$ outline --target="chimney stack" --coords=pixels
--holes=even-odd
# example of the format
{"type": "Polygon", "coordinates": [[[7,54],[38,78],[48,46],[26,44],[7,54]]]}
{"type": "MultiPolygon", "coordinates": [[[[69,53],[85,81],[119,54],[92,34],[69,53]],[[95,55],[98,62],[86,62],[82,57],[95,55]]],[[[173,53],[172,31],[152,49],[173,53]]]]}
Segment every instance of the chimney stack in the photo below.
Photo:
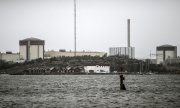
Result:
{"type": "Polygon", "coordinates": [[[127,46],[130,47],[130,19],[128,19],[127,22],[127,46]]]}

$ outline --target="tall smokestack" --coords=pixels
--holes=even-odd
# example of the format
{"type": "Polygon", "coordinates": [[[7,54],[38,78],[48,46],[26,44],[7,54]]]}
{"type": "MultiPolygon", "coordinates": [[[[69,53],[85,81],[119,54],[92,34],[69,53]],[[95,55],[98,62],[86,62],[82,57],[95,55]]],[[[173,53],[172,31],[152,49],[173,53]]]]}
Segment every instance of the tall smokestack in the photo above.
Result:
{"type": "Polygon", "coordinates": [[[127,46],[130,47],[130,19],[128,19],[127,22],[127,46]]]}

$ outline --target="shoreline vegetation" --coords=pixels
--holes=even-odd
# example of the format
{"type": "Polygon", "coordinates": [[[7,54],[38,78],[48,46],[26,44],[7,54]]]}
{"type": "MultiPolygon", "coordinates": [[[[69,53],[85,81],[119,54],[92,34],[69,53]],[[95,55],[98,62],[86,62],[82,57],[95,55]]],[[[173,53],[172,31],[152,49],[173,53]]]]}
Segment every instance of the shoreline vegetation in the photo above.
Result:
{"type": "Polygon", "coordinates": [[[161,74],[180,74],[180,64],[151,64],[149,59],[144,61],[135,59],[131,59],[126,56],[105,56],[101,57],[95,56],[96,57],[88,56],[77,56],[75,57],[56,57],[48,59],[38,59],[30,61],[27,61],[23,63],[16,63],[6,62],[2,60],[0,60],[0,74],[19,75],[107,75],[128,74],[138,74],[142,75],[161,74]],[[84,69],[84,66],[97,66],[95,65],[104,66],[110,66],[110,72],[108,73],[86,73],[84,69]]]}
{"type": "Polygon", "coordinates": [[[77,73],[79,74],[75,73],[71,73],[57,74],[19,74],[21,73],[15,74],[2,74],[1,72],[0,76],[16,75],[122,75],[120,74],[127,75],[180,75],[180,73],[164,73],[158,74],[160,73],[155,74],[154,73],[152,74],[148,74],[150,73],[145,74],[131,73],[92,73],[94,74],[90,73],[77,73]]]}

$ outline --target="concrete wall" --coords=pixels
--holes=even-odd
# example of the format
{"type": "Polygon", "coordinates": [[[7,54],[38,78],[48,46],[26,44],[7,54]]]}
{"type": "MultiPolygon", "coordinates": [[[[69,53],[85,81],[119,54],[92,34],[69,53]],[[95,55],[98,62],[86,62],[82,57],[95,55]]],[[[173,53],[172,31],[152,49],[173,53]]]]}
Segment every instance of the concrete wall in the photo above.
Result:
{"type": "Polygon", "coordinates": [[[21,58],[20,59],[26,60],[27,59],[27,55],[26,57],[27,53],[26,48],[27,50],[26,45],[21,45],[19,51],[20,49],[20,54],[21,58]]]}
{"type": "Polygon", "coordinates": [[[39,54],[38,50],[38,46],[36,45],[31,45],[30,48],[30,60],[38,58],[38,52],[39,54]]]}
{"type": "Polygon", "coordinates": [[[39,58],[45,59],[44,58],[44,46],[43,45],[39,45],[39,58]]]}
{"type": "Polygon", "coordinates": [[[170,58],[175,58],[175,52],[173,51],[165,51],[165,59],[170,58]]]}
{"type": "Polygon", "coordinates": [[[41,58],[43,58],[43,45],[31,45],[30,48],[30,60],[41,58]]]}
{"type": "Polygon", "coordinates": [[[110,66],[100,66],[96,65],[98,66],[84,66],[84,69],[86,73],[90,73],[90,71],[93,71],[95,73],[110,73],[110,66]]]}
{"type": "Polygon", "coordinates": [[[157,60],[157,64],[159,64],[163,62],[163,51],[157,51],[156,54],[157,54],[156,58],[157,60]]]}

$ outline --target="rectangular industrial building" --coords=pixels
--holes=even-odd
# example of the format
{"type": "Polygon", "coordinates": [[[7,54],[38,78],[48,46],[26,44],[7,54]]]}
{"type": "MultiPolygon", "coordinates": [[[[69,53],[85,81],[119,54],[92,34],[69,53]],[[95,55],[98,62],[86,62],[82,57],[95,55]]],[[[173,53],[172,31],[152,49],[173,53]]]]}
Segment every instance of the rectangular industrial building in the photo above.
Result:
{"type": "Polygon", "coordinates": [[[157,57],[156,55],[157,63],[158,64],[162,63],[167,59],[177,58],[177,46],[167,45],[160,45],[162,46],[157,46],[156,51],[156,53],[157,57]]]}
{"type": "Polygon", "coordinates": [[[135,48],[133,47],[112,47],[110,48],[109,49],[109,56],[118,56],[116,55],[121,56],[128,56],[130,58],[135,58],[135,48]]]}
{"type": "Polygon", "coordinates": [[[13,53],[9,52],[11,53],[5,52],[7,53],[1,53],[0,51],[0,60],[3,60],[7,62],[19,62],[20,61],[20,57],[19,53],[13,53]]]}
{"type": "Polygon", "coordinates": [[[42,58],[43,60],[44,56],[44,46],[45,42],[46,41],[42,40],[36,38],[30,37],[32,38],[29,38],[22,40],[19,41],[20,52],[20,56],[22,57],[21,59],[29,61],[35,59],[42,58]]]}

